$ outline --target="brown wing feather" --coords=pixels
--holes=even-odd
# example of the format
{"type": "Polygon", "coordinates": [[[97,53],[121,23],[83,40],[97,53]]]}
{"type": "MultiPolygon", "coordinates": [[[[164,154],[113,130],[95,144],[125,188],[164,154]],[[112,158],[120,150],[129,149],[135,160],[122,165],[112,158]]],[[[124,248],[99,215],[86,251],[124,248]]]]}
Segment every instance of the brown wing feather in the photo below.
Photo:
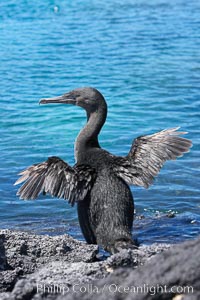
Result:
{"type": "Polygon", "coordinates": [[[71,167],[61,159],[57,157],[51,157],[46,161],[32,166],[21,172],[19,175],[23,175],[15,182],[15,185],[22,183],[24,184],[19,188],[17,194],[22,199],[28,200],[29,199],[36,199],[41,192],[48,193],[55,197],[67,199],[73,205],[75,201],[80,201],[84,199],[87,194],[90,190],[94,182],[96,176],[95,174],[95,170],[88,166],[82,165],[71,167]]]}
{"type": "Polygon", "coordinates": [[[135,139],[128,155],[120,160],[120,162],[116,168],[115,167],[115,172],[129,184],[139,185],[148,188],[152,182],[154,178],[159,172],[165,161],[170,160],[174,160],[178,157],[182,156],[186,152],[188,152],[190,147],[192,146],[192,142],[185,138],[179,137],[187,132],[178,132],[179,127],[175,128],[167,129],[151,135],[142,136],[135,139]]]}

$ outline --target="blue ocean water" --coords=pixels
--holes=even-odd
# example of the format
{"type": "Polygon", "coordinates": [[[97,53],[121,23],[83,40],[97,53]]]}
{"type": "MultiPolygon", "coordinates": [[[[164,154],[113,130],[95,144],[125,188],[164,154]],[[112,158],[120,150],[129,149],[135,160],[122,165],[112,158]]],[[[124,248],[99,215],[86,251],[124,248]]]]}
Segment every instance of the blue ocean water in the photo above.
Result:
{"type": "Polygon", "coordinates": [[[64,159],[70,164],[74,164],[73,147],[74,141],[80,129],[85,123],[85,112],[80,108],[68,106],[39,106],[38,102],[40,98],[58,95],[80,86],[93,86],[100,90],[107,100],[109,109],[107,121],[100,135],[100,144],[115,155],[126,155],[134,138],[140,135],[152,133],[167,128],[181,126],[183,130],[189,132],[188,137],[194,142],[191,151],[178,160],[166,164],[150,189],[146,190],[138,187],[131,187],[134,195],[137,217],[143,214],[144,218],[135,217],[134,234],[142,243],[163,242],[175,242],[193,238],[200,234],[200,198],[199,194],[200,152],[199,144],[200,102],[200,2],[193,0],[189,1],[179,0],[172,1],[160,0],[141,1],[127,0],[122,1],[116,0],[76,0],[72,1],[58,0],[41,1],[9,0],[0,2],[0,43],[1,117],[0,136],[1,140],[0,189],[0,228],[11,228],[39,233],[58,234],[69,233],[82,240],[75,207],[71,208],[66,201],[42,196],[37,201],[21,201],[16,195],[17,187],[13,186],[19,172],[28,166],[46,160],[48,156],[56,155],[64,159]],[[175,218],[168,218],[169,211],[175,213],[175,218]]]}

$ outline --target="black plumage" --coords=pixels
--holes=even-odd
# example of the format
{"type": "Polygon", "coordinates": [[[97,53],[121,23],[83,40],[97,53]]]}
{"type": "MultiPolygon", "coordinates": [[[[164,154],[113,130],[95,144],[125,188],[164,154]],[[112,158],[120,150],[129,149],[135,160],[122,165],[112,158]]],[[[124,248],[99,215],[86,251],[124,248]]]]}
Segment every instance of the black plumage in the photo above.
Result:
{"type": "Polygon", "coordinates": [[[132,194],[128,185],[132,184],[148,188],[166,160],[173,160],[183,155],[183,153],[188,152],[192,144],[190,140],[180,137],[184,132],[178,132],[178,127],[161,131],[152,135],[142,136],[135,139],[127,156],[123,157],[113,155],[101,148],[98,141],[98,135],[106,119],[107,113],[107,105],[104,98],[100,92],[93,88],[85,88],[76,89],[59,97],[40,100],[40,104],[55,103],[71,104],[80,106],[86,110],[87,114],[87,123],[78,136],[75,145],[75,153],[76,165],[72,167],[58,157],[51,157],[45,162],[33,165],[20,173],[21,176],[15,184],[23,183],[17,194],[23,199],[35,199],[41,192],[48,193],[55,197],[67,199],[72,205],[77,202],[79,222],[87,243],[96,243],[111,252],[119,251],[121,248],[134,247],[134,243],[131,236],[134,210],[134,206],[132,194]]]}

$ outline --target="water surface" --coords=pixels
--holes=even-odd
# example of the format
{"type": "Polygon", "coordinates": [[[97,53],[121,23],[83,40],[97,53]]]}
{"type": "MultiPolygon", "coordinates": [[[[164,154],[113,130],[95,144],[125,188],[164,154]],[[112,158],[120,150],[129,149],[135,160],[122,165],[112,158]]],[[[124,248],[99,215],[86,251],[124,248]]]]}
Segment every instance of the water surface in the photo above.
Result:
{"type": "Polygon", "coordinates": [[[126,155],[134,138],[142,134],[147,134],[167,128],[179,126],[189,132],[188,138],[192,139],[194,145],[190,153],[178,160],[166,164],[150,189],[132,187],[137,215],[144,215],[144,219],[136,219],[134,233],[142,243],[160,242],[175,242],[195,237],[199,234],[200,212],[199,189],[199,152],[200,62],[200,3],[196,1],[164,1],[158,0],[146,1],[118,0],[68,1],[38,0],[30,2],[9,0],[0,4],[0,33],[1,124],[0,128],[1,146],[0,185],[0,227],[17,229],[40,233],[59,234],[67,232],[82,240],[77,218],[76,207],[71,208],[66,201],[42,196],[36,201],[21,201],[16,195],[17,187],[13,186],[19,171],[34,163],[46,160],[48,156],[56,155],[64,159],[70,164],[74,164],[73,149],[74,141],[80,129],[85,123],[85,113],[81,108],[58,106],[39,106],[38,102],[40,98],[58,95],[79,86],[93,86],[100,90],[107,100],[109,109],[107,121],[100,135],[100,142],[103,147],[117,155],[126,155]],[[176,214],[174,218],[165,217],[170,210],[176,214]]]}

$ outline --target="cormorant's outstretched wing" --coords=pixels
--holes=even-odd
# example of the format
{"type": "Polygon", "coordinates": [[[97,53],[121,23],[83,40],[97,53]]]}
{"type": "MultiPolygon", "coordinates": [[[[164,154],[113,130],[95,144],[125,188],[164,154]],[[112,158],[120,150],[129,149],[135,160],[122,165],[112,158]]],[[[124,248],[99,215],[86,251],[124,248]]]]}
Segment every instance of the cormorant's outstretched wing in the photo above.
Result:
{"type": "Polygon", "coordinates": [[[147,188],[151,185],[154,178],[159,172],[165,161],[170,160],[174,160],[178,157],[182,156],[184,152],[188,152],[192,144],[190,140],[178,136],[187,133],[185,132],[178,132],[179,127],[160,131],[160,132],[150,135],[143,136],[136,138],[133,142],[132,146],[128,155],[119,159],[118,165],[115,168],[115,173],[129,184],[141,186],[147,188]]]}
{"type": "Polygon", "coordinates": [[[75,201],[79,201],[83,200],[88,192],[91,188],[94,182],[96,175],[94,169],[86,165],[82,165],[71,167],[61,159],[57,157],[50,157],[47,161],[31,166],[25,170],[20,173],[21,177],[16,181],[15,185],[24,182],[24,183],[19,189],[17,193],[22,199],[26,200],[31,199],[35,199],[42,192],[51,194],[53,196],[66,199],[73,205],[75,201]]]}

